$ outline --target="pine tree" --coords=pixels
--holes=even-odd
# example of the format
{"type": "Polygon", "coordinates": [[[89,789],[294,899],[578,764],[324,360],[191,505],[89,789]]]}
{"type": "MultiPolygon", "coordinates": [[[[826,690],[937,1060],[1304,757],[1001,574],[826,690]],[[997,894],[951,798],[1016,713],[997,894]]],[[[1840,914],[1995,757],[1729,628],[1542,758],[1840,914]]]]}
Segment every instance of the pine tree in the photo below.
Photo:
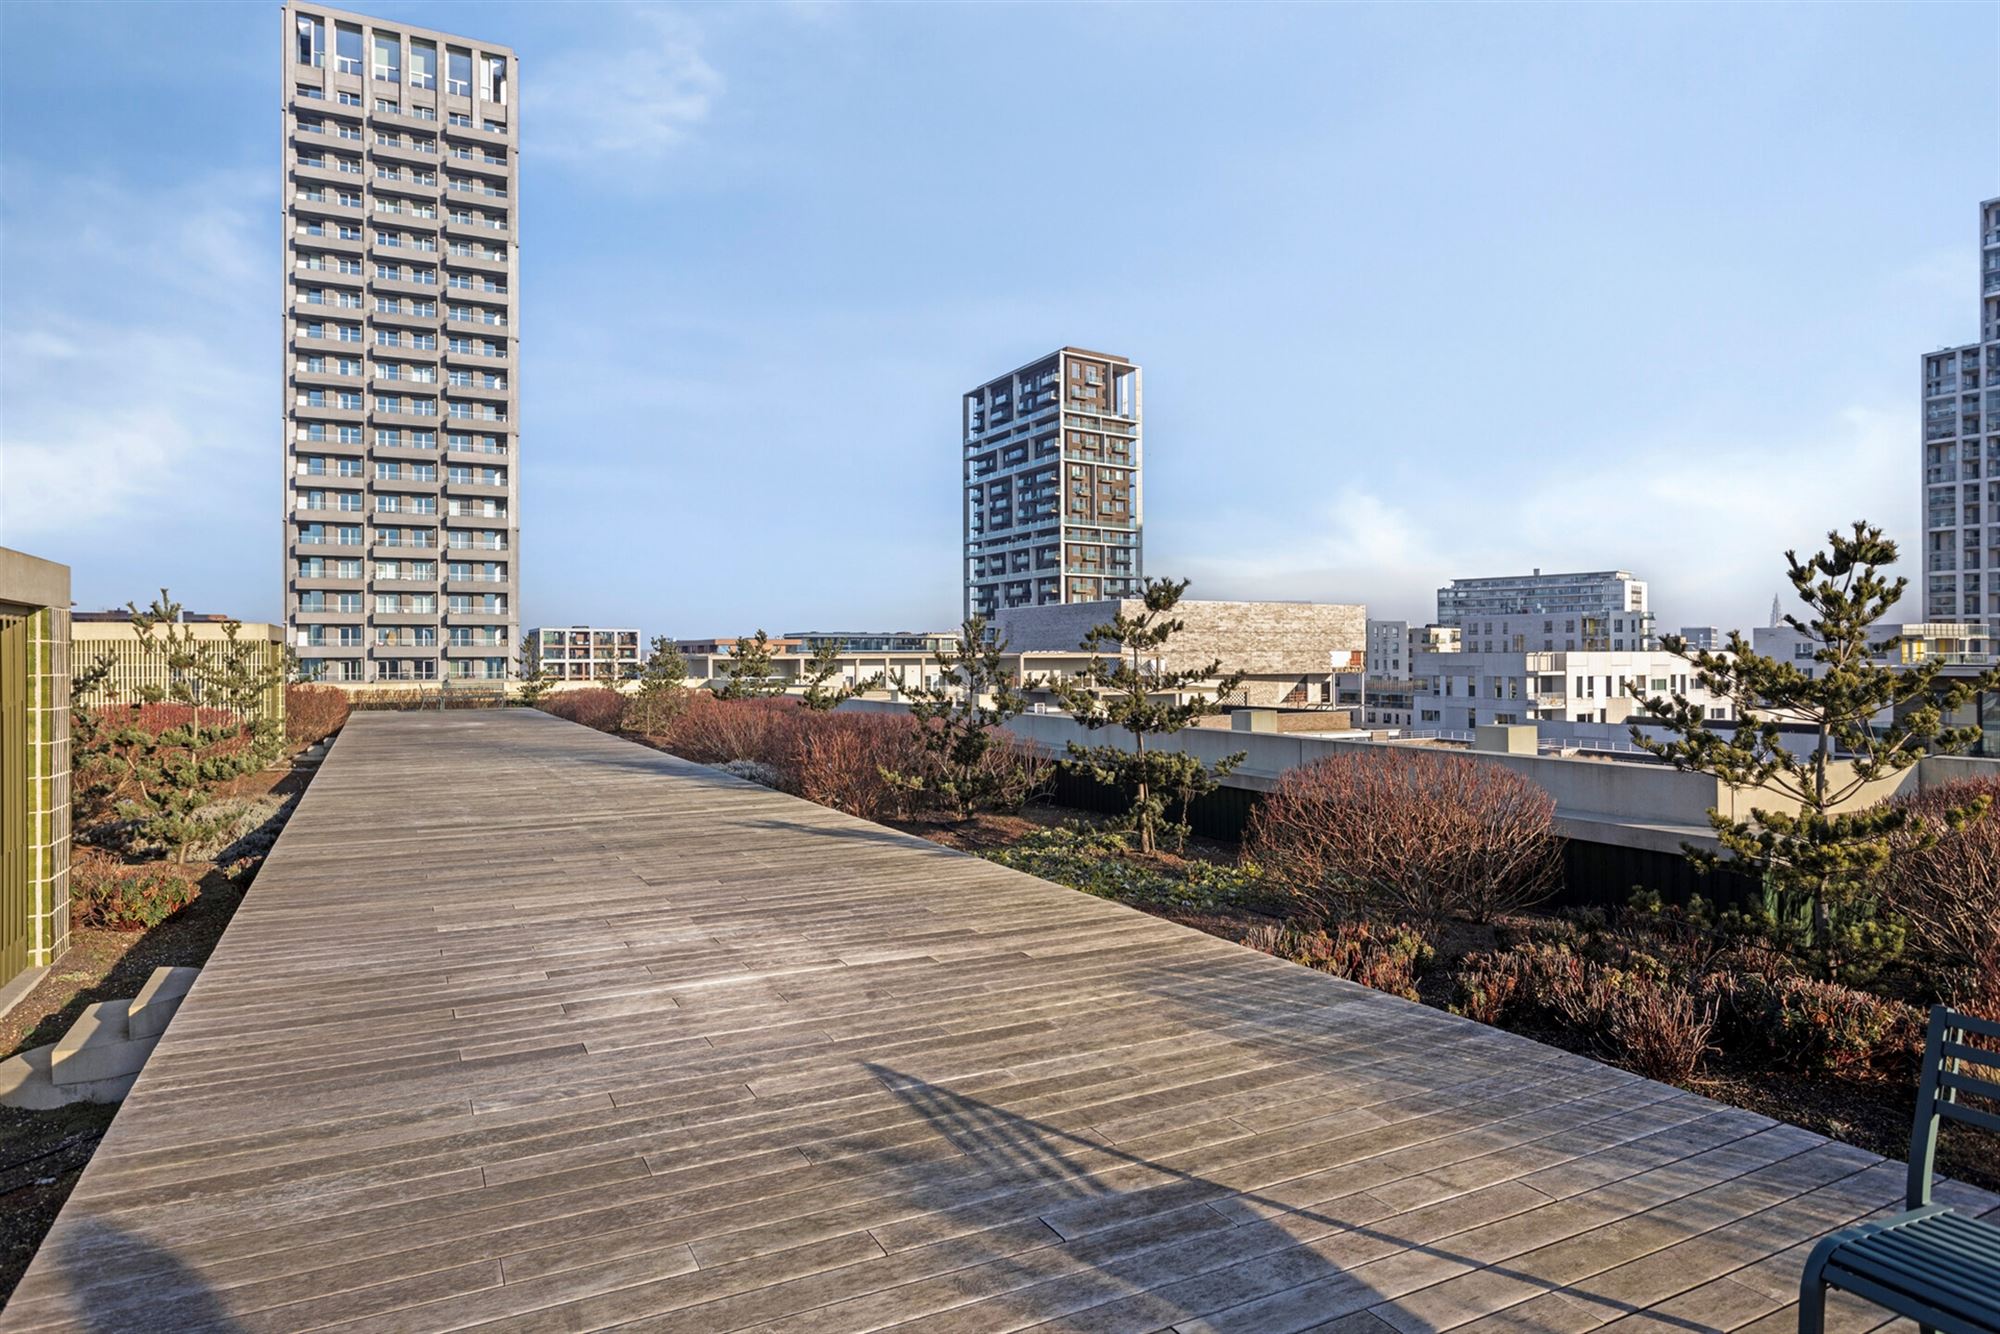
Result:
{"type": "Polygon", "coordinates": [[[1069,765],[1129,794],[1128,818],[1144,853],[1153,852],[1163,828],[1185,840],[1191,803],[1244,761],[1240,751],[1209,766],[1187,752],[1147,749],[1147,738],[1174,735],[1203,717],[1224,711],[1223,698],[1241,688],[1242,673],[1223,674],[1221,661],[1170,671],[1162,664],[1172,638],[1185,629],[1185,623],[1170,614],[1188,587],[1187,580],[1146,580],[1142,595],[1143,610],[1130,615],[1123,611],[1087,632],[1080,646],[1095,656],[1076,675],[1048,683],[1073,719],[1090,731],[1113,727],[1128,733],[1132,746],[1069,744],[1069,765]],[[1166,823],[1166,796],[1178,796],[1182,818],[1171,826],[1166,823]]]}
{"type": "Polygon", "coordinates": [[[829,683],[842,673],[843,668],[838,659],[845,646],[838,641],[828,640],[823,642],[811,654],[804,666],[805,689],[801,702],[807,709],[817,712],[829,712],[848,700],[868,691],[882,688],[887,681],[883,672],[832,687],[829,683]]]}
{"type": "MultiPolygon", "coordinates": [[[[210,810],[221,788],[237,777],[260,769],[283,752],[283,729],[268,700],[284,686],[284,662],[271,662],[263,645],[240,640],[240,622],[224,622],[222,641],[200,640],[182,620],[182,609],[164,588],[148,609],[127,604],[143,652],[165,667],[166,684],[141,687],[143,704],[171,706],[166,716],[149,720],[135,714],[103,727],[95,723],[84,730],[78,761],[144,840],[170,848],[177,862],[186,862],[191,849],[224,833],[230,816],[210,810]]],[[[103,680],[100,672],[85,674],[88,689],[103,680]]]]}
{"type": "Polygon", "coordinates": [[[760,628],[751,639],[738,638],[733,645],[725,666],[724,684],[714,690],[717,697],[724,699],[740,699],[766,697],[783,694],[786,686],[775,670],[768,634],[760,628]]]}
{"type": "MultiPolygon", "coordinates": [[[[1939,659],[1892,668],[1876,660],[1899,643],[1896,638],[1874,643],[1871,630],[1899,600],[1909,581],[1880,573],[1897,559],[1897,547],[1875,526],[1856,521],[1850,534],[1828,533],[1829,549],[1803,561],[1787,550],[1788,577],[1809,615],[1785,615],[1782,621],[1813,644],[1814,672],[1758,653],[1734,630],[1724,652],[1693,650],[1678,636],[1664,636],[1661,647],[1690,663],[1694,684],[1733,703],[1737,716],[1727,733],[1710,726],[1703,709],[1680,694],[1642,699],[1647,715],[1676,739],[1656,742],[1634,725],[1634,742],[1682,770],[1712,774],[1733,790],[1776,791],[1797,809],[1753,809],[1745,820],[1711,808],[1709,819],[1722,848],[1781,894],[1810,902],[1815,943],[1823,952],[1832,949],[1832,911],[1865,893],[1891,857],[1892,837],[1910,823],[1907,808],[1887,801],[1856,810],[1841,810],[1870,784],[1906,770],[1929,749],[1949,754],[1972,745],[1981,729],[1944,726],[1945,713],[1963,706],[1975,690],[2000,688],[2000,669],[1974,679],[1945,680],[1939,659]],[[1801,753],[1786,746],[1783,722],[1807,724],[1813,744],[1801,753]]],[[[1689,848],[1698,865],[1711,869],[1721,858],[1689,848]]]]}
{"type": "Polygon", "coordinates": [[[962,822],[985,809],[1017,805],[1026,795],[1025,767],[1010,755],[995,752],[1008,744],[999,732],[1008,721],[1026,711],[1026,702],[1003,667],[1005,641],[988,642],[986,618],[975,616],[963,623],[955,644],[935,652],[936,681],[911,685],[899,676],[898,685],[920,727],[928,764],[926,774],[884,772],[884,776],[907,790],[930,794],[962,822]]]}
{"type": "Polygon", "coordinates": [[[686,660],[667,636],[655,636],[651,642],[651,652],[640,668],[638,689],[625,718],[625,729],[649,735],[660,731],[685,707],[687,667],[686,660]]]}
{"type": "Polygon", "coordinates": [[[552,681],[547,669],[536,649],[533,637],[523,637],[519,649],[519,654],[522,670],[517,697],[521,703],[532,707],[538,705],[550,689],[552,681]]]}

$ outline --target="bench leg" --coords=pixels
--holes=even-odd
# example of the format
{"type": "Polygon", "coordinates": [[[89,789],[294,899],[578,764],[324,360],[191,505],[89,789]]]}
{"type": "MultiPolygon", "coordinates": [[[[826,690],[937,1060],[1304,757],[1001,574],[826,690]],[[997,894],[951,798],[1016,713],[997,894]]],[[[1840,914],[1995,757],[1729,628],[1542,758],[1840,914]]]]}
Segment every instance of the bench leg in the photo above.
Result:
{"type": "Polygon", "coordinates": [[[1834,1248],[1834,1239],[1826,1239],[1809,1256],[1801,1276],[1799,1294],[1798,1334],[1824,1334],[1827,1288],[1823,1276],[1825,1265],[1834,1248]]]}

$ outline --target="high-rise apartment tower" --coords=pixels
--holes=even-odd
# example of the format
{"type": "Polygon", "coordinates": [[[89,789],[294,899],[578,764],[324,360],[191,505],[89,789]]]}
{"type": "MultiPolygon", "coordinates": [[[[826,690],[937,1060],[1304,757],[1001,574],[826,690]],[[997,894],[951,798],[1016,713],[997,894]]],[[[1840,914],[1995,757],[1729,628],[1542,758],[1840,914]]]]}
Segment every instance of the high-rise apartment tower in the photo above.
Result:
{"type": "Polygon", "coordinates": [[[283,344],[285,626],[302,663],[336,684],[507,678],[518,625],[517,68],[511,48],[302,3],[284,8],[282,69],[285,298],[283,344]]]}
{"type": "Polygon", "coordinates": [[[1143,577],[1142,526],[1142,397],[1140,368],[1122,357],[1065,347],[963,395],[964,612],[992,617],[1002,608],[1136,596],[1143,577]]]}
{"type": "Polygon", "coordinates": [[[1922,357],[1924,544],[1923,618],[1930,622],[2000,623],[2000,198],[1986,200],[1980,205],[1981,281],[1980,341],[1926,354],[1922,357]]]}

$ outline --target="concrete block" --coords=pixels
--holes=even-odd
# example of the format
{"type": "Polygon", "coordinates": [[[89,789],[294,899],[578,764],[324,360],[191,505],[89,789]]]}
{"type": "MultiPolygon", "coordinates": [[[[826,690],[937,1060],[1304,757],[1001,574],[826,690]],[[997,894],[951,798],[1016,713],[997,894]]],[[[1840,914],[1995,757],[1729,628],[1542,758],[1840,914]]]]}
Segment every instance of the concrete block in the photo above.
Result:
{"type": "Polygon", "coordinates": [[[1479,752],[1533,756],[1537,754],[1538,728],[1531,724],[1507,724],[1479,725],[1476,729],[1472,749],[1479,752]]]}
{"type": "Polygon", "coordinates": [[[1263,709],[1236,709],[1230,715],[1232,729],[1241,732],[1263,732],[1270,733],[1279,731],[1277,714],[1273,710],[1263,709]]]}
{"type": "Polygon", "coordinates": [[[87,1006],[69,1031],[54,1046],[51,1058],[51,1077],[57,1085],[70,1085],[136,1075],[157,1043],[157,1037],[131,1038],[127,1030],[128,1000],[112,1000],[87,1006]]]}
{"type": "Polygon", "coordinates": [[[199,969],[192,967],[161,967],[154,970],[138,994],[130,1003],[127,1016],[127,1036],[134,1039],[156,1038],[164,1031],[183,998],[199,975],[199,969]]]}
{"type": "Polygon", "coordinates": [[[110,1103],[122,1101],[136,1080],[136,1074],[58,1085],[51,1079],[51,1058],[55,1048],[53,1043],[29,1049],[0,1063],[0,1105],[28,1110],[47,1110],[83,1101],[110,1103]]]}

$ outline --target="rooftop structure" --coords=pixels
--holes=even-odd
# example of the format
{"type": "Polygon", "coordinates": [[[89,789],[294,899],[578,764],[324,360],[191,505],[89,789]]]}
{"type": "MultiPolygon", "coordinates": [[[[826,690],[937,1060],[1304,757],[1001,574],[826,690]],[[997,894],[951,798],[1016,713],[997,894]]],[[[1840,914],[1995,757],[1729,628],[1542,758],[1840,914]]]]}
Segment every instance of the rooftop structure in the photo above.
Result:
{"type": "Polygon", "coordinates": [[[1003,608],[1099,600],[1137,593],[1143,576],[1142,403],[1141,369],[1123,357],[1066,347],[965,393],[962,406],[964,615],[993,617],[1003,608]]]}
{"type": "Polygon", "coordinates": [[[1735,716],[1730,702],[1697,689],[1687,662],[1663,651],[1476,651],[1468,647],[1464,652],[1419,655],[1414,663],[1416,728],[1468,733],[1485,724],[1509,725],[1543,721],[1623,725],[1644,714],[1636,691],[1648,696],[1680,693],[1704,708],[1709,718],[1721,721],[1735,716]]]}
{"type": "MultiPolygon", "coordinates": [[[[170,669],[161,654],[148,648],[126,612],[115,616],[91,614],[75,618],[72,631],[75,662],[87,666],[101,660],[109,664],[110,671],[88,702],[137,703],[148,688],[163,689],[170,683],[170,669]]],[[[176,633],[188,636],[213,665],[227,661],[226,653],[256,673],[275,670],[284,666],[284,628],[274,624],[249,622],[238,624],[233,646],[226,632],[229,616],[183,616],[176,633]]],[[[284,715],[284,683],[276,677],[262,699],[261,715],[282,723],[284,715]]]]}
{"type": "Polygon", "coordinates": [[[2000,353],[2000,197],[1979,205],[1980,281],[1979,341],[1924,354],[1921,359],[1923,568],[1922,615],[1929,622],[1978,621],[1990,627],[2000,623],[2000,505],[2000,353]]]}
{"type": "Polygon", "coordinates": [[[70,750],[71,574],[68,566],[0,547],[0,1013],[21,997],[68,948],[71,905],[69,879],[71,795],[70,750]]]}
{"type": "Polygon", "coordinates": [[[303,3],[286,4],[281,55],[285,298],[282,338],[284,620],[288,639],[306,668],[340,684],[507,678],[518,631],[518,144],[516,57],[508,46],[303,3]]]}

